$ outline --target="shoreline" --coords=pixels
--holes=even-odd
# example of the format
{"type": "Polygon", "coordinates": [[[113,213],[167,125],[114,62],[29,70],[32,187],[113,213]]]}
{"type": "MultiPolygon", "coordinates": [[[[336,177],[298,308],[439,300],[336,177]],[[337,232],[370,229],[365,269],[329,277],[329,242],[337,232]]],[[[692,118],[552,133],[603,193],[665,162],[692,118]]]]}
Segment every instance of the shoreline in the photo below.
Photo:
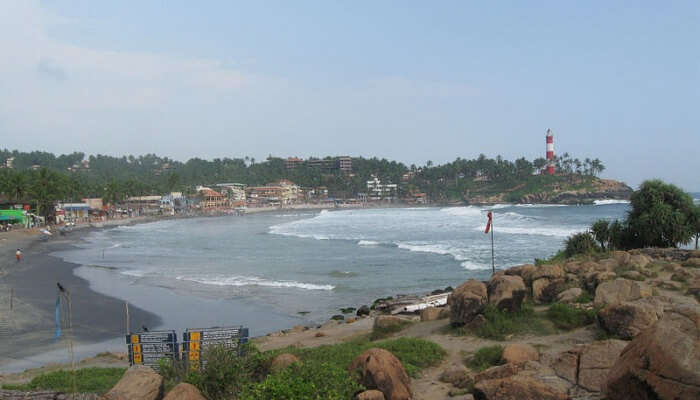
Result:
{"type": "MultiPolygon", "coordinates": [[[[56,236],[45,242],[31,232],[17,231],[2,235],[0,239],[0,339],[0,371],[4,373],[42,366],[48,363],[70,361],[69,340],[73,339],[76,359],[96,354],[94,347],[101,348],[104,343],[121,341],[125,331],[125,306],[122,300],[95,291],[90,288],[90,282],[73,274],[80,265],[64,261],[52,255],[56,251],[69,250],[85,235],[100,228],[89,226],[75,230],[66,237],[56,236]],[[55,342],[55,304],[58,292],[56,281],[60,283],[71,292],[73,328],[72,334],[64,325],[60,338],[55,342]],[[23,260],[18,264],[14,259],[15,248],[23,248],[23,260]],[[10,288],[14,289],[13,312],[9,308],[9,296],[10,288]]],[[[133,326],[157,326],[160,322],[160,316],[142,309],[130,306],[130,319],[133,326]]],[[[119,221],[121,226],[126,221],[119,221]]]]}

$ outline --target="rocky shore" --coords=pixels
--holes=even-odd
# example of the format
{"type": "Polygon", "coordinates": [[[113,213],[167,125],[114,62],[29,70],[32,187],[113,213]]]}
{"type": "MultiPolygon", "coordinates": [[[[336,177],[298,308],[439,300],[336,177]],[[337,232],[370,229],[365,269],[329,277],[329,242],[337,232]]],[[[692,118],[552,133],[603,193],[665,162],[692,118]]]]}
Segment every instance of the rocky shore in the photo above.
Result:
{"type": "MultiPolygon", "coordinates": [[[[359,371],[358,379],[367,390],[356,394],[356,399],[611,399],[697,399],[700,394],[700,252],[676,249],[639,249],[627,252],[617,251],[591,257],[571,259],[558,264],[522,265],[499,271],[487,281],[468,280],[449,292],[447,306],[426,308],[414,313],[390,313],[401,299],[379,299],[373,306],[359,307],[341,318],[313,327],[299,326],[255,339],[254,343],[262,351],[341,344],[368,337],[379,343],[386,338],[419,338],[438,344],[446,353],[439,365],[426,369],[417,377],[409,378],[400,362],[387,350],[371,349],[356,358],[349,367],[351,371],[359,371]],[[499,335],[484,334],[496,324],[516,323],[515,318],[523,315],[525,325],[540,326],[544,329],[505,330],[499,335]],[[498,348],[497,358],[478,368],[472,361],[486,349],[498,348]],[[575,316],[591,317],[573,324],[552,312],[561,308],[575,316]]],[[[126,375],[107,398],[120,398],[119,393],[129,393],[130,398],[163,399],[162,377],[138,368],[126,375]],[[141,385],[141,389],[132,382],[149,382],[141,385]]],[[[163,398],[200,399],[198,389],[187,386],[172,391],[163,398]]],[[[290,354],[271,361],[281,370],[297,361],[290,354]]],[[[124,361],[115,361],[115,365],[124,365],[124,361]]]]}

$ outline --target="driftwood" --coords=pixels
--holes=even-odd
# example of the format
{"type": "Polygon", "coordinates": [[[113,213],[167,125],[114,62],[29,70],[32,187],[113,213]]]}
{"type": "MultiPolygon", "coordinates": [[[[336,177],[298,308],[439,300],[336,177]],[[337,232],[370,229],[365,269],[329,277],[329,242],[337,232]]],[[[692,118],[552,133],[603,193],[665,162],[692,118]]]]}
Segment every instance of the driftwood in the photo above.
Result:
{"type": "Polygon", "coordinates": [[[375,307],[375,309],[381,312],[393,314],[406,313],[414,313],[426,308],[443,306],[447,304],[447,298],[451,292],[447,292],[434,295],[424,296],[398,296],[396,299],[380,301],[375,307]]]}
{"type": "Polygon", "coordinates": [[[69,394],[61,392],[45,391],[39,391],[29,392],[9,390],[4,390],[0,389],[0,399],[7,400],[99,400],[99,395],[92,393],[83,393],[69,394]]]}

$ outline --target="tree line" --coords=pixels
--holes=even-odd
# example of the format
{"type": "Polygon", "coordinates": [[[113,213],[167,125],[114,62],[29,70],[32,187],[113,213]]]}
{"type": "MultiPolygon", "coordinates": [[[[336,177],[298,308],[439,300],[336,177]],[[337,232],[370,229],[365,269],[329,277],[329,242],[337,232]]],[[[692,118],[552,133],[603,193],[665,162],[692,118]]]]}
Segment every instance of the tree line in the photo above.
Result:
{"type": "MultiPolygon", "coordinates": [[[[498,190],[528,178],[545,166],[546,160],[540,158],[530,161],[522,157],[512,162],[501,157],[489,158],[483,154],[472,160],[459,158],[452,162],[435,166],[430,160],[420,167],[386,159],[357,157],[352,159],[352,173],[348,174],[340,170],[326,171],[304,164],[292,169],[287,169],[283,158],[271,156],[261,162],[252,157],[203,159],[193,158],[183,162],[153,154],[117,157],[97,154],[88,156],[80,152],[58,155],[46,152],[25,152],[0,150],[0,161],[12,160],[12,168],[0,169],[0,200],[3,196],[6,202],[30,202],[45,210],[51,201],[77,201],[86,197],[100,197],[113,204],[130,196],[153,195],[176,191],[192,193],[195,186],[234,182],[249,185],[265,185],[285,178],[305,187],[327,186],[330,197],[349,198],[366,191],[366,182],[375,175],[384,183],[406,183],[400,186],[400,196],[412,192],[425,192],[433,200],[459,200],[475,185],[475,179],[487,179],[498,190]]],[[[568,176],[594,176],[605,169],[599,160],[586,159],[582,162],[571,158],[566,152],[557,162],[568,176]]]]}

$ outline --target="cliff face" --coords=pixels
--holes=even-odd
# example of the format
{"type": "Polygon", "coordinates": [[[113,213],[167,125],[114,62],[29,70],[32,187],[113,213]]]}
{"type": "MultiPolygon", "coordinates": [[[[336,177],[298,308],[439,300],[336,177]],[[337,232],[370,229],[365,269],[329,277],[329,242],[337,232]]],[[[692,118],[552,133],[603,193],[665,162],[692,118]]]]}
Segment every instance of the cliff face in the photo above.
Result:
{"type": "MultiPolygon", "coordinates": [[[[520,195],[515,202],[520,203],[541,203],[564,204],[584,204],[591,203],[596,200],[604,200],[608,199],[621,200],[628,200],[634,190],[622,182],[604,179],[595,179],[592,183],[580,188],[570,187],[563,189],[558,185],[554,185],[541,190],[531,192],[520,195]]],[[[488,195],[476,193],[471,193],[465,200],[471,204],[492,204],[508,202],[509,193],[519,189],[519,186],[501,193],[488,195]]],[[[512,195],[509,202],[513,201],[512,195]]]]}

